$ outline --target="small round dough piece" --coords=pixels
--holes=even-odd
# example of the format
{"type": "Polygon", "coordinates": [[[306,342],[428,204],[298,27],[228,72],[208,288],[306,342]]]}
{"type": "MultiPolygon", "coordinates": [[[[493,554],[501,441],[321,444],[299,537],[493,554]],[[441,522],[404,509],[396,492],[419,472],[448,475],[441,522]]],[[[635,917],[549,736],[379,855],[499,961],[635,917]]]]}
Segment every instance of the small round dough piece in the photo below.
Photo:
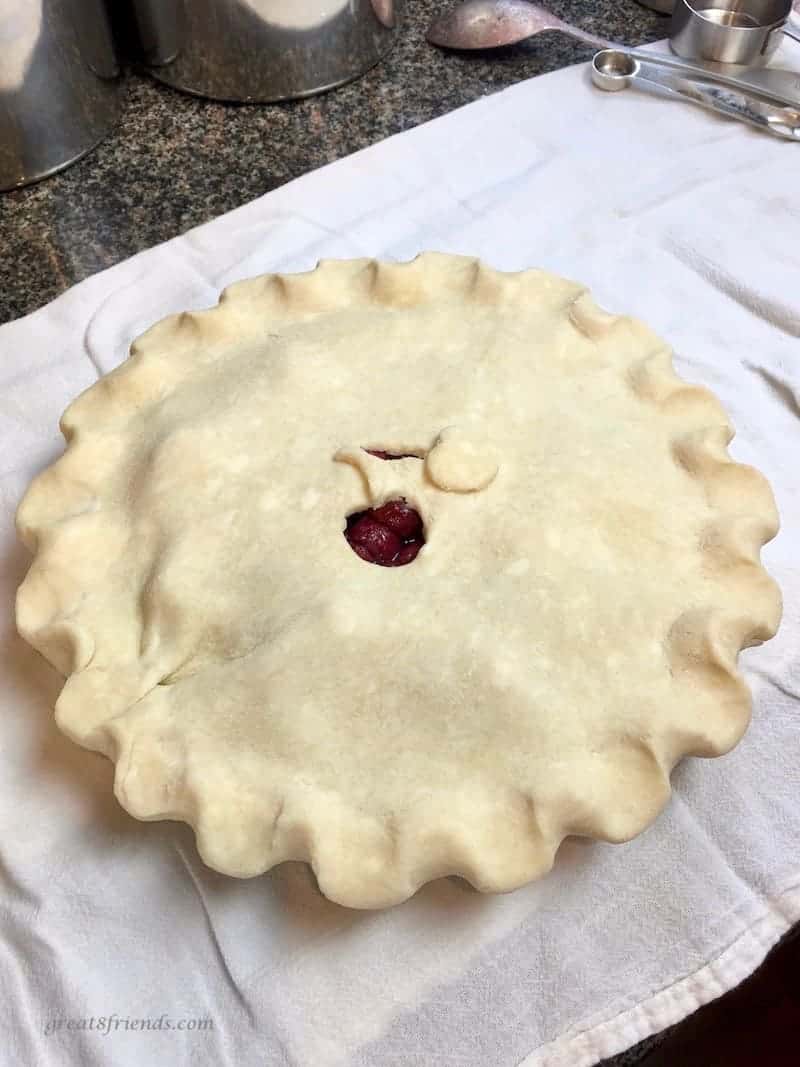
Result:
{"type": "Polygon", "coordinates": [[[439,488],[446,491],[467,493],[484,489],[493,481],[499,471],[499,463],[495,449],[479,429],[451,426],[442,430],[434,446],[426,457],[426,471],[432,482],[439,488]]]}

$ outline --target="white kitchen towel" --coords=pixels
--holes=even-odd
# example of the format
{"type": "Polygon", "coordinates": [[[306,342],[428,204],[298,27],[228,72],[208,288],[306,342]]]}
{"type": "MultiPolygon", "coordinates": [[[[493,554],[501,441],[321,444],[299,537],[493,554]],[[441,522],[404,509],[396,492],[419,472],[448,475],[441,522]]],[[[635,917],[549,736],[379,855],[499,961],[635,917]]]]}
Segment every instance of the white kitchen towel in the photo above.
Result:
{"type": "Polygon", "coordinates": [[[744,978],[800,914],[800,668],[798,664],[800,566],[800,148],[682,104],[632,92],[606,95],[592,88],[583,66],[518,85],[302,178],[194,231],[86,280],[42,310],[0,328],[0,596],[3,608],[0,653],[0,877],[0,1059],[4,1067],[162,1063],[286,1067],[518,1067],[587,1066],[674,1022],[744,978]],[[31,476],[61,451],[56,419],[73,396],[124,359],[130,341],[161,315],[212,304],[225,284],[263,271],[309,269],[320,257],[379,256],[405,260],[424,248],[479,255],[499,269],[539,266],[588,283],[605,307],[639,316],[674,344],[680,373],[717,391],[739,429],[732,454],[763,469],[775,489],[784,527],[763,557],[784,590],[785,616],[778,638],[741,658],[755,700],[752,727],[732,754],[717,760],[688,759],[673,773],[674,797],[650,830],[623,847],[569,839],[544,880],[506,896],[483,897],[456,880],[440,880],[392,910],[370,914],[346,910],[321,898],[306,867],[293,863],[249,882],[230,879],[203,868],[187,826],[133,821],[112,799],[112,765],[59,736],[51,713],[61,680],[13,631],[12,600],[28,561],[13,532],[13,511],[31,476]]]}

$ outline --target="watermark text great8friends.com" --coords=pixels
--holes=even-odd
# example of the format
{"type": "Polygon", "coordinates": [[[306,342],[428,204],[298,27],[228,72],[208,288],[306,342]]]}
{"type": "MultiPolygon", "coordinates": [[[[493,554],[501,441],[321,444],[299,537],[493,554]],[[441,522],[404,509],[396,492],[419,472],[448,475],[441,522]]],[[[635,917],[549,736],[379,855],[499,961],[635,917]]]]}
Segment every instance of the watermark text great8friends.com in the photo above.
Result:
{"type": "Polygon", "coordinates": [[[76,1031],[92,1031],[105,1036],[116,1033],[158,1031],[210,1031],[214,1029],[214,1020],[210,1017],[186,1018],[174,1018],[164,1014],[158,1017],[137,1017],[121,1016],[113,1013],[105,1016],[77,1017],[63,1017],[48,1019],[44,1026],[44,1036],[50,1036],[54,1033],[76,1031]]]}

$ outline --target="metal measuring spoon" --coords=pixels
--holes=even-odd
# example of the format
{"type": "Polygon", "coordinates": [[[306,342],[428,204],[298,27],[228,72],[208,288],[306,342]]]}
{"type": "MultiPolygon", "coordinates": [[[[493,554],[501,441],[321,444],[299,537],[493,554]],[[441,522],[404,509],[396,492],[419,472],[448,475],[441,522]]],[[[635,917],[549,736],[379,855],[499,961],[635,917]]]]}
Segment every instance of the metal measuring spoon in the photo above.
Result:
{"type": "Polygon", "coordinates": [[[779,100],[771,99],[741,84],[731,88],[732,79],[728,79],[728,85],[705,80],[689,68],[679,69],[649,60],[646,56],[611,49],[598,52],[592,61],[592,81],[598,88],[608,91],[616,91],[630,87],[634,83],[651,90],[690,101],[724,116],[748,123],[781,138],[800,141],[800,108],[785,105],[779,100]]]}
{"type": "MultiPolygon", "coordinates": [[[[584,31],[558,18],[541,5],[523,0],[466,0],[434,18],[427,32],[427,40],[438,47],[462,50],[492,49],[512,45],[546,32],[557,31],[597,49],[613,49],[632,53],[631,49],[584,31]]],[[[800,105],[800,75],[790,70],[766,69],[736,71],[736,81],[782,98],[785,104],[800,105]]],[[[700,74],[721,76],[724,69],[717,64],[706,64],[701,61],[692,61],[691,66],[700,74]]],[[[659,55],[658,61],[667,66],[671,60],[659,55]]],[[[684,69],[688,66],[687,61],[673,61],[684,69]]],[[[656,53],[642,53],[646,58],[655,59],[656,53]]]]}

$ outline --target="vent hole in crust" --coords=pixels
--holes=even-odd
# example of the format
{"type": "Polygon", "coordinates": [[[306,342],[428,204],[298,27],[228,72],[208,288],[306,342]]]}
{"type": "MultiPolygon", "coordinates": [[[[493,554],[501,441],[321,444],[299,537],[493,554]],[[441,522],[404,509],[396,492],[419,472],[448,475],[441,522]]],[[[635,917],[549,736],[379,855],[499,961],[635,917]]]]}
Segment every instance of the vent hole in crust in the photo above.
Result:
{"type": "Polygon", "coordinates": [[[397,453],[379,449],[365,448],[364,451],[373,456],[382,460],[387,461],[411,458],[418,459],[424,458],[421,454],[415,452],[397,453]]]}
{"type": "MultiPolygon", "coordinates": [[[[417,510],[408,504],[404,498],[388,501],[379,507],[359,511],[348,516],[343,534],[353,551],[364,561],[381,566],[394,567],[407,565],[415,559],[425,542],[424,524],[417,510]]],[[[397,453],[375,448],[364,448],[365,452],[379,459],[387,461],[410,458],[423,459],[416,453],[397,453]]]]}
{"type": "Polygon", "coordinates": [[[359,511],[347,517],[344,536],[352,549],[363,560],[380,566],[395,567],[407,565],[415,559],[425,542],[424,526],[420,513],[402,498],[386,502],[379,507],[359,511]]]}

